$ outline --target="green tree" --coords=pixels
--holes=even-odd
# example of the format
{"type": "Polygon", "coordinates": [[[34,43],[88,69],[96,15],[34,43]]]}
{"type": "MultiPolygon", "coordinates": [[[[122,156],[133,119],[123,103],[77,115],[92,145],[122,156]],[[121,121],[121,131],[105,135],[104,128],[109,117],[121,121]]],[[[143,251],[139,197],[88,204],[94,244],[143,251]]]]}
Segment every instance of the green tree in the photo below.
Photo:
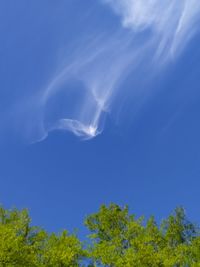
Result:
{"type": "Polygon", "coordinates": [[[198,228],[187,219],[183,208],[178,208],[166,219],[159,226],[153,217],[147,219],[130,214],[127,206],[121,207],[115,204],[112,204],[108,206],[102,205],[98,212],[87,217],[85,223],[91,234],[87,245],[79,240],[76,235],[64,231],[57,235],[53,233],[50,234],[40,228],[32,226],[27,210],[20,211],[16,209],[11,210],[7,210],[2,207],[0,209],[0,267],[76,267],[83,266],[92,267],[96,266],[109,267],[200,267],[200,237],[198,228]]]}
{"type": "Polygon", "coordinates": [[[75,235],[70,235],[65,231],[57,236],[54,234],[49,234],[37,227],[30,226],[30,218],[26,209],[21,211],[16,209],[12,210],[6,210],[1,207],[0,210],[0,266],[13,267],[13,266],[20,267],[41,267],[46,266],[51,267],[66,267],[79,266],[80,261],[84,255],[81,243],[75,235]]]}
{"type": "Polygon", "coordinates": [[[179,208],[175,210],[174,214],[170,215],[160,226],[157,225],[153,217],[145,221],[143,217],[140,218],[130,215],[127,207],[122,208],[112,203],[109,207],[102,206],[99,211],[100,212],[91,215],[86,219],[85,224],[91,232],[90,236],[92,243],[89,249],[90,256],[93,260],[94,266],[127,267],[141,266],[142,267],[148,266],[157,267],[164,266],[168,267],[183,266],[200,266],[200,252],[199,247],[200,241],[197,229],[194,225],[187,220],[183,209],[179,208]]]}

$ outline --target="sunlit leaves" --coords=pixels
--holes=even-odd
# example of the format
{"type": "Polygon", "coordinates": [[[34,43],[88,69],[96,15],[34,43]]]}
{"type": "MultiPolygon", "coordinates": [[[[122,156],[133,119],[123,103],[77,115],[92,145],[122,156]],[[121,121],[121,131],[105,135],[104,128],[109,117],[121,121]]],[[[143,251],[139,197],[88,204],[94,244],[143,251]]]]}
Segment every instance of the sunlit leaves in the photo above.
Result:
{"type": "Polygon", "coordinates": [[[138,218],[130,214],[127,206],[121,207],[115,204],[108,206],[102,205],[97,213],[92,214],[86,218],[85,224],[91,233],[89,239],[82,242],[78,239],[76,235],[64,231],[57,235],[53,233],[48,233],[40,228],[31,226],[30,222],[30,218],[26,210],[20,211],[16,209],[10,210],[6,210],[0,207],[0,267],[77,267],[81,266],[88,267],[172,267],[200,267],[200,235],[197,227],[187,220],[183,208],[178,208],[166,219],[161,224],[157,224],[153,216],[147,220],[143,217],[138,218]]]}

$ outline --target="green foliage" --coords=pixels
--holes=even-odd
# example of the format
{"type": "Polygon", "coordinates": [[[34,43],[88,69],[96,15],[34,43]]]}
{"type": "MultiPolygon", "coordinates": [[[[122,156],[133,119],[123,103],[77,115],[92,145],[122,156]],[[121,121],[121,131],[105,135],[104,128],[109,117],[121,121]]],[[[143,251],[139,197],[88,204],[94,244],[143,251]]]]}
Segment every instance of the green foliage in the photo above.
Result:
{"type": "Polygon", "coordinates": [[[197,228],[187,220],[183,209],[181,208],[176,209],[174,214],[170,215],[160,226],[157,225],[153,217],[152,217],[146,221],[142,217],[137,219],[135,216],[129,214],[127,207],[121,208],[118,205],[112,204],[108,207],[104,206],[100,208],[99,212],[88,217],[85,223],[91,232],[90,238],[92,239],[92,244],[89,249],[91,258],[92,258],[95,266],[101,266],[130,267],[139,266],[144,267],[149,266],[156,267],[167,266],[165,267],[186,266],[200,266],[200,254],[199,245],[200,240],[198,236],[197,228]]]}
{"type": "Polygon", "coordinates": [[[89,237],[88,245],[82,243],[76,236],[65,231],[58,235],[54,233],[50,234],[40,228],[31,226],[30,219],[27,210],[20,211],[16,209],[10,210],[6,210],[0,207],[0,267],[74,267],[83,266],[93,267],[97,266],[106,267],[188,267],[200,267],[200,235],[197,227],[187,220],[183,208],[179,208],[158,226],[153,216],[146,220],[142,217],[138,218],[129,214],[128,206],[122,207],[115,204],[109,206],[102,205],[97,213],[92,214],[86,218],[85,224],[91,233],[89,237]]]}
{"type": "Polygon", "coordinates": [[[13,267],[13,266],[20,267],[41,267],[46,266],[51,267],[66,267],[79,266],[79,262],[84,255],[81,243],[75,235],[70,235],[65,231],[58,236],[54,234],[48,234],[44,231],[38,228],[30,226],[30,218],[26,210],[19,211],[15,209],[10,211],[6,210],[1,207],[0,210],[0,266],[13,267]]]}

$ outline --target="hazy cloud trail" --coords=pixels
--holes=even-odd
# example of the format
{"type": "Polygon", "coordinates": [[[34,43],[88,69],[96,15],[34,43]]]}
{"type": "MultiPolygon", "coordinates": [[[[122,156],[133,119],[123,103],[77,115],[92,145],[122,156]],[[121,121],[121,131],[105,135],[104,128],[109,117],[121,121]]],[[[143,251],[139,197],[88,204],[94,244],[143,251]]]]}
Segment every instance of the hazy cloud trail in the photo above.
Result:
{"type": "Polygon", "coordinates": [[[112,111],[112,104],[115,100],[119,91],[123,90],[123,86],[120,85],[126,77],[127,73],[134,75],[134,68],[140,68],[141,70],[148,65],[150,71],[152,64],[157,65],[157,69],[161,69],[163,64],[167,64],[172,60],[176,59],[177,55],[181,52],[198,29],[197,24],[200,13],[200,0],[194,0],[104,0],[100,3],[107,5],[118,16],[121,21],[121,26],[114,33],[108,32],[96,36],[81,43],[81,47],[75,49],[70,59],[66,59],[65,67],[57,72],[46,88],[41,90],[37,98],[39,103],[38,112],[42,112],[40,127],[42,124],[42,129],[39,136],[33,141],[42,140],[47,137],[48,133],[53,130],[65,130],[70,131],[84,139],[92,138],[99,134],[103,129],[105,114],[112,111]]]}
{"type": "Polygon", "coordinates": [[[162,0],[164,1],[156,0],[104,0],[104,2],[110,5],[116,13],[121,16],[123,26],[132,29],[134,34],[135,34],[146,29],[151,31],[151,37],[149,38],[154,38],[157,43],[157,50],[156,54],[161,55],[167,58],[171,56],[172,57],[176,55],[176,53],[183,49],[187,42],[193,35],[197,29],[197,25],[194,24],[199,20],[200,6],[200,2],[197,0],[162,0]]]}

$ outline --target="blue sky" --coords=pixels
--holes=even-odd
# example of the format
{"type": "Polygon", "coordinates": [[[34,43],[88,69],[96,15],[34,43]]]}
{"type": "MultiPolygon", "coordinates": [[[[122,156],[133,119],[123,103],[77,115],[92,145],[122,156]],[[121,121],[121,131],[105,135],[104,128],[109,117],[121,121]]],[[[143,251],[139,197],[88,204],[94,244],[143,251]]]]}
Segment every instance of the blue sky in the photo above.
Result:
{"type": "Polygon", "coordinates": [[[166,216],[178,205],[184,205],[190,218],[197,222],[200,221],[198,205],[200,198],[199,190],[200,184],[200,128],[199,124],[200,104],[199,78],[200,72],[200,35],[194,30],[198,28],[199,6],[198,1],[193,0],[194,11],[188,5],[189,1],[185,1],[185,6],[179,6],[178,2],[168,10],[155,1],[155,6],[148,5],[144,8],[138,1],[112,1],[76,0],[12,1],[3,0],[0,4],[0,75],[1,79],[0,100],[0,155],[1,169],[0,202],[7,207],[28,207],[34,223],[52,231],[58,231],[64,228],[71,230],[78,227],[83,231],[82,223],[85,216],[96,211],[101,204],[115,202],[121,205],[128,204],[133,212],[139,215],[155,215],[159,220],[166,216]],[[153,9],[156,16],[148,16],[153,9]],[[160,14],[167,20],[160,21],[160,14]],[[175,7],[177,14],[172,13],[175,7]]]}

